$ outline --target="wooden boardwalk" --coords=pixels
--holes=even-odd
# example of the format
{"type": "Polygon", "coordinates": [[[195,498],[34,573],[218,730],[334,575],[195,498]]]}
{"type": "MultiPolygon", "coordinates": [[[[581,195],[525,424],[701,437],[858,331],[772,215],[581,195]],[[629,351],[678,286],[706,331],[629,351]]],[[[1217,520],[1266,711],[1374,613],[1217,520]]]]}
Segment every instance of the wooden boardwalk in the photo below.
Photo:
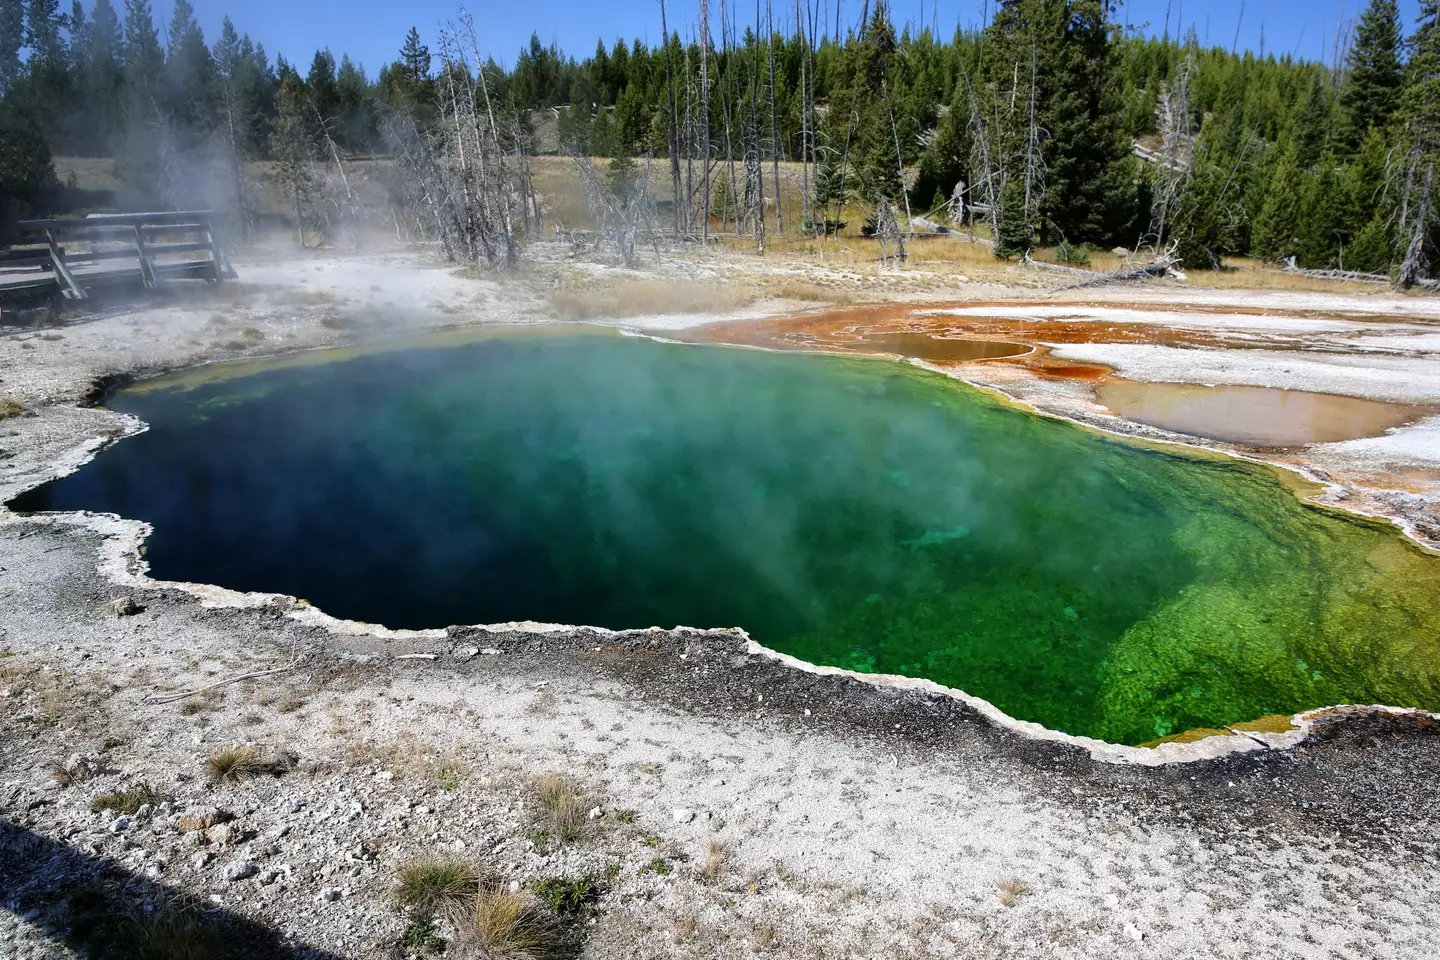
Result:
{"type": "Polygon", "coordinates": [[[85,300],[106,289],[154,289],[166,280],[188,278],[219,282],[236,276],[211,226],[213,210],[94,215],[78,218],[21,221],[16,225],[21,242],[0,250],[0,305],[16,306],[61,297],[71,300],[85,300]]]}

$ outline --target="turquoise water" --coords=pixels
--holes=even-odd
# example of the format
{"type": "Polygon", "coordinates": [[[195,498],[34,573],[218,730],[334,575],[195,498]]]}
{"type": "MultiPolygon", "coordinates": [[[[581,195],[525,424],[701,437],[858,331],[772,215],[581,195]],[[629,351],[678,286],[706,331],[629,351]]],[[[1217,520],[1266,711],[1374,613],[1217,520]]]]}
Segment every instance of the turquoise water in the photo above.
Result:
{"type": "Polygon", "coordinates": [[[526,619],[616,627],[741,626],[766,645],[818,663],[932,678],[989,700],[1010,714],[1070,732],[1130,743],[1338,702],[1374,702],[1440,708],[1439,575],[1436,562],[1387,529],[1304,506],[1268,468],[1134,446],[1015,410],[950,379],[891,361],[675,345],[602,334],[508,336],[461,345],[286,365],[210,382],[160,381],[116,395],[111,404],[152,424],[73,475],[20,498],[16,509],[103,509],[154,523],[147,555],[156,577],[299,595],[334,615],[411,628],[526,619]]]}

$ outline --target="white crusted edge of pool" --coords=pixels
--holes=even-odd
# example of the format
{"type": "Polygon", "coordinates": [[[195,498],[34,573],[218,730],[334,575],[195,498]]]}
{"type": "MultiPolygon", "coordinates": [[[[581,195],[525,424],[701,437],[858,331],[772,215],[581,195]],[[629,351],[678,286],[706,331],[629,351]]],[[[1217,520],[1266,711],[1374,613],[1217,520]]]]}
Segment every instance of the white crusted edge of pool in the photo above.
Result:
{"type": "MultiPolygon", "coordinates": [[[[1305,740],[1318,717],[1338,712],[1361,711],[1440,718],[1440,713],[1381,705],[1342,704],[1315,708],[1290,716],[1293,730],[1277,733],[1234,730],[1186,743],[1167,743],[1152,747],[1132,747],[1066,733],[1011,716],[983,698],[926,679],[896,675],[862,673],[839,667],[813,664],[761,645],[740,628],[655,627],[626,630],[528,621],[464,626],[492,633],[558,633],[582,629],[613,638],[643,632],[667,634],[675,630],[727,630],[745,638],[748,654],[768,658],[792,669],[816,675],[847,678],[877,687],[951,698],[965,704],[997,726],[1032,739],[1082,747],[1094,760],[1111,763],[1157,766],[1211,759],[1232,754],[1294,747],[1305,740]]],[[[135,588],[179,590],[196,597],[203,606],[214,608],[278,608],[299,623],[320,627],[340,636],[370,636],[392,641],[437,641],[447,639],[447,629],[408,630],[337,618],[297,598],[281,594],[236,591],[209,584],[157,580],[151,577],[141,549],[152,528],[148,523],[104,513],[61,512],[23,516],[0,507],[0,524],[43,524],[87,530],[102,536],[96,571],[114,583],[135,588]]]]}

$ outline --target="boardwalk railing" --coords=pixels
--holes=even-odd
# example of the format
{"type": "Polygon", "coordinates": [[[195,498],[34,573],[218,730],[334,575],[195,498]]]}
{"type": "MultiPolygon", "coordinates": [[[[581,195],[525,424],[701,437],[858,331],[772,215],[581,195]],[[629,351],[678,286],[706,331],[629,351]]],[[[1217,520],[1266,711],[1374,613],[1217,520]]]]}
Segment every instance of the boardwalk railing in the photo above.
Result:
{"type": "Polygon", "coordinates": [[[212,228],[213,210],[92,215],[88,217],[21,221],[15,225],[21,243],[0,252],[0,296],[8,292],[29,296],[55,286],[66,299],[87,299],[95,286],[138,281],[149,290],[170,278],[195,278],[218,282],[236,277],[212,228]],[[49,277],[14,272],[16,268],[38,268],[49,277]]]}

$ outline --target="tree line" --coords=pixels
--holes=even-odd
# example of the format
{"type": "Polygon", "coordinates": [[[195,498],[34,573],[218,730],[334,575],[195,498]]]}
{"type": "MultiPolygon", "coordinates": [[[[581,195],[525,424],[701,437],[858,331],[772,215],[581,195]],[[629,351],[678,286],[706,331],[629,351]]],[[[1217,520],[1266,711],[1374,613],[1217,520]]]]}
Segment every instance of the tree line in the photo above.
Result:
{"type": "MultiPolygon", "coordinates": [[[[479,140],[521,166],[545,134],[570,153],[628,160],[648,155],[668,170],[675,196],[670,227],[687,236],[721,230],[753,233],[762,248],[766,230],[826,232],[860,216],[876,227],[883,213],[979,220],[1005,257],[1036,247],[1174,247],[1190,267],[1220,266],[1227,257],[1293,258],[1300,267],[1395,274],[1407,283],[1429,275],[1435,161],[1440,152],[1440,35],[1436,0],[1427,0],[1407,37],[1394,0],[1371,0],[1332,63],[1200,45],[1194,32],[1156,37],[1118,28],[1112,0],[999,0],[990,23],[941,38],[929,27],[897,26],[885,0],[865,2],[856,21],[844,24],[817,0],[746,5],[705,0],[683,14],[697,25],[682,37],[662,2],[662,44],[618,40],[579,60],[533,38],[508,69],[496,62],[442,31],[434,57],[415,29],[374,77],[347,56],[318,50],[307,68],[274,58],[226,19],[213,45],[206,42],[187,0],[178,0],[161,44],[148,0],[59,9],[59,0],[0,0],[0,187],[17,203],[33,197],[53,154],[109,157],[134,197],[178,204],[186,157],[227,157],[237,197],[244,195],[244,161],[273,160],[294,192],[298,221],[318,180],[312,171],[373,154],[448,170],[455,156],[439,147],[428,161],[414,150],[441,135],[464,138],[455,116],[475,117],[489,132],[479,140]],[[800,164],[799,209],[781,185],[779,162],[800,164]]],[[[528,225],[540,206],[532,195],[513,211],[528,225]]]]}

